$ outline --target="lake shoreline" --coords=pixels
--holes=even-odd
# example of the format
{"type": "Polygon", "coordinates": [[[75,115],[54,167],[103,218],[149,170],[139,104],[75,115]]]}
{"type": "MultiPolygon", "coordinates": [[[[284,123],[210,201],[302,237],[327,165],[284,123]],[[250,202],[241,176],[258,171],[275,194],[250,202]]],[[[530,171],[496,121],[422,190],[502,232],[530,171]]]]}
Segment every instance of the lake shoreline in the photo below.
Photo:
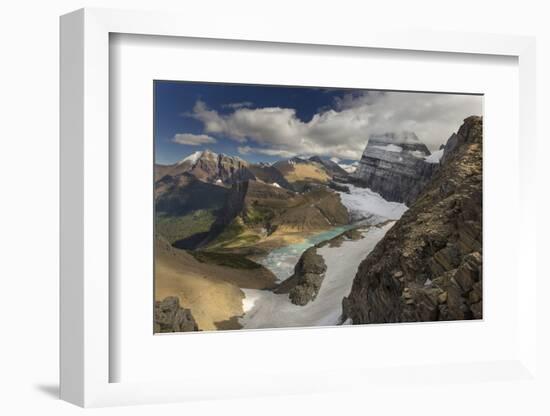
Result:
{"type": "Polygon", "coordinates": [[[303,306],[296,305],[291,302],[287,294],[276,294],[268,290],[241,289],[245,295],[243,299],[243,316],[238,319],[244,329],[280,328],[289,327],[328,326],[339,325],[342,312],[342,299],[349,294],[359,264],[374,248],[378,242],[393,225],[394,221],[376,225],[364,225],[365,228],[358,228],[362,238],[354,239],[345,239],[338,245],[332,245],[328,242],[336,237],[325,241],[317,250],[327,264],[327,270],[322,284],[317,296],[314,300],[303,306]]]}

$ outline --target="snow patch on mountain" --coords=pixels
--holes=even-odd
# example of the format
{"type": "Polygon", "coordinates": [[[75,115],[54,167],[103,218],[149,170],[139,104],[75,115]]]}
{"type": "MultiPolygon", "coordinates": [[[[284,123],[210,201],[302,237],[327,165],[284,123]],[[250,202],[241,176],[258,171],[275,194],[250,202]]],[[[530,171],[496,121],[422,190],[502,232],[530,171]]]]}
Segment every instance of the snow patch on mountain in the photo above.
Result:
{"type": "Polygon", "coordinates": [[[359,164],[358,160],[350,164],[340,163],[337,164],[348,173],[350,173],[350,174],[355,172],[359,164]]]}
{"type": "Polygon", "coordinates": [[[385,146],[373,146],[373,147],[387,151],[392,152],[402,152],[403,150],[404,149],[400,146],[398,146],[393,144],[389,144],[385,146]]]}
{"type": "Polygon", "coordinates": [[[440,161],[443,155],[444,151],[444,149],[440,149],[436,151],[435,151],[428,156],[424,157],[426,162],[435,164],[440,163],[440,161]]]}
{"type": "Polygon", "coordinates": [[[422,152],[418,150],[416,150],[408,152],[413,156],[417,158],[424,158],[426,157],[425,153],[422,152]]]}
{"type": "Polygon", "coordinates": [[[349,184],[345,185],[350,189],[350,193],[343,192],[339,192],[342,203],[347,209],[354,221],[372,217],[374,215],[393,220],[399,219],[408,208],[404,203],[394,202],[390,202],[386,200],[379,194],[367,188],[363,188],[349,184]]]}
{"type": "Polygon", "coordinates": [[[179,165],[180,165],[186,162],[191,162],[189,163],[195,164],[200,157],[202,156],[203,152],[204,151],[197,151],[186,157],[177,163],[179,165]]]}

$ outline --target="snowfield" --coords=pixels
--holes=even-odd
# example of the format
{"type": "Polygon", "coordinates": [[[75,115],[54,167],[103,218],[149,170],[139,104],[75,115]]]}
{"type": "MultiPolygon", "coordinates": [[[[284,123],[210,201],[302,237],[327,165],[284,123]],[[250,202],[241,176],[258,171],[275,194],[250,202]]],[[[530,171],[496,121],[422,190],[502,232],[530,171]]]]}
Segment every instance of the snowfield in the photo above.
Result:
{"type": "Polygon", "coordinates": [[[344,240],[340,247],[330,247],[330,244],[316,250],[324,258],[327,268],[321,287],[316,299],[304,306],[294,305],[290,300],[288,294],[276,294],[268,290],[241,289],[245,295],[242,302],[244,314],[239,320],[244,329],[276,328],[283,327],[336,325],[341,323],[340,319],[342,312],[342,299],[349,294],[359,265],[375,247],[378,242],[408,208],[405,204],[387,201],[378,194],[369,189],[346,184],[350,188],[350,193],[339,192],[343,204],[349,211],[355,224],[339,227],[311,236],[302,242],[275,249],[262,259],[257,261],[273,272],[280,283],[292,275],[296,264],[306,249],[320,242],[328,240],[357,225],[362,224],[358,229],[363,238],[356,240],[344,240]],[[393,221],[382,224],[389,219],[393,221]]]}
{"type": "Polygon", "coordinates": [[[348,173],[354,173],[357,169],[359,162],[358,163],[357,161],[350,164],[340,163],[337,164],[348,173]]]}
{"type": "Polygon", "coordinates": [[[350,190],[350,194],[343,192],[339,192],[342,203],[348,210],[354,221],[371,218],[374,216],[382,217],[379,222],[387,219],[394,220],[398,220],[408,208],[404,203],[392,202],[387,201],[379,194],[367,188],[363,188],[348,184],[346,184],[350,190]]]}
{"type": "Polygon", "coordinates": [[[335,325],[339,324],[342,311],[342,299],[350,293],[352,284],[359,265],[362,261],[374,248],[378,242],[393,225],[393,221],[382,226],[373,226],[360,230],[364,238],[357,240],[345,240],[340,247],[332,247],[326,246],[316,251],[323,257],[327,266],[327,270],[320,290],[315,300],[304,306],[299,306],[291,303],[287,294],[275,294],[268,290],[242,289],[245,295],[243,302],[244,315],[239,320],[244,329],[275,328],[285,327],[335,325]]]}
{"type": "Polygon", "coordinates": [[[194,165],[201,156],[203,152],[201,151],[197,151],[186,157],[177,163],[179,165],[187,161],[191,162],[194,165]]]}
{"type": "Polygon", "coordinates": [[[440,150],[435,151],[425,158],[425,160],[426,162],[435,164],[440,163],[440,159],[442,158],[444,151],[444,149],[440,149],[440,150]]]}
{"type": "Polygon", "coordinates": [[[387,151],[392,152],[402,152],[403,150],[404,149],[400,146],[398,146],[393,144],[389,144],[385,146],[379,146],[377,145],[373,146],[373,147],[387,151]]]}
{"type": "Polygon", "coordinates": [[[418,150],[413,150],[415,151],[411,151],[408,153],[417,158],[426,158],[425,153],[418,150]]]}

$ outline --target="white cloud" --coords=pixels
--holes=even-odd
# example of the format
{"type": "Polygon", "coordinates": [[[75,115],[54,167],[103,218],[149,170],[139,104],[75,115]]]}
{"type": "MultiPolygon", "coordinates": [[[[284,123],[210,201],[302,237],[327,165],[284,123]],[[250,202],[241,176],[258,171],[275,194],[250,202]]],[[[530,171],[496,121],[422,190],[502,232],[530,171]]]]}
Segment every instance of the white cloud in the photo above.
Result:
{"type": "Polygon", "coordinates": [[[465,118],[472,115],[482,115],[483,96],[453,94],[389,92],[371,92],[360,95],[346,95],[335,104],[338,110],[366,111],[372,114],[369,123],[369,134],[378,133],[412,131],[432,150],[437,150],[441,144],[445,143],[452,133],[457,131],[465,118]]]}
{"type": "Polygon", "coordinates": [[[198,145],[215,143],[218,141],[216,139],[210,136],[203,134],[178,133],[173,137],[172,141],[179,144],[189,145],[196,146],[198,145]]]}
{"type": "Polygon", "coordinates": [[[272,156],[276,156],[284,158],[288,158],[292,157],[296,155],[296,153],[283,150],[272,149],[266,148],[255,148],[248,146],[239,146],[237,149],[240,154],[262,154],[272,156]]]}
{"type": "Polygon", "coordinates": [[[362,92],[358,94],[348,94],[335,100],[334,109],[321,110],[306,122],[298,118],[294,109],[290,108],[271,107],[254,109],[241,107],[226,115],[220,114],[216,111],[208,108],[204,102],[198,100],[190,116],[202,122],[206,133],[223,135],[240,143],[250,143],[242,148],[245,152],[275,155],[285,157],[301,154],[319,155],[344,159],[359,159],[371,133],[413,131],[432,150],[436,150],[462,124],[463,119],[471,115],[482,115],[482,97],[467,95],[391,92],[362,92]]]}

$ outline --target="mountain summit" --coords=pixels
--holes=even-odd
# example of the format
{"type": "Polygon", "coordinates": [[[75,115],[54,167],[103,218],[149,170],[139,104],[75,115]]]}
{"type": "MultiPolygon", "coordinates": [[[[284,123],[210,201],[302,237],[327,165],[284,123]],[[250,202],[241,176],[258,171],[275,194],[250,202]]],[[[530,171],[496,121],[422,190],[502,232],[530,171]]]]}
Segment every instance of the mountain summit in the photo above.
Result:
{"type": "Polygon", "coordinates": [[[254,175],[250,172],[248,163],[239,157],[218,154],[209,150],[206,150],[193,153],[175,164],[169,165],[155,165],[155,179],[158,180],[167,175],[175,176],[187,173],[192,175],[204,182],[230,185],[235,182],[244,180],[253,179],[254,175]]]}
{"type": "Polygon", "coordinates": [[[383,196],[388,201],[404,202],[409,205],[419,194],[430,179],[437,165],[425,160],[431,154],[426,145],[412,132],[388,133],[370,136],[356,171],[352,174],[352,178],[360,184],[367,187],[383,196]]]}

